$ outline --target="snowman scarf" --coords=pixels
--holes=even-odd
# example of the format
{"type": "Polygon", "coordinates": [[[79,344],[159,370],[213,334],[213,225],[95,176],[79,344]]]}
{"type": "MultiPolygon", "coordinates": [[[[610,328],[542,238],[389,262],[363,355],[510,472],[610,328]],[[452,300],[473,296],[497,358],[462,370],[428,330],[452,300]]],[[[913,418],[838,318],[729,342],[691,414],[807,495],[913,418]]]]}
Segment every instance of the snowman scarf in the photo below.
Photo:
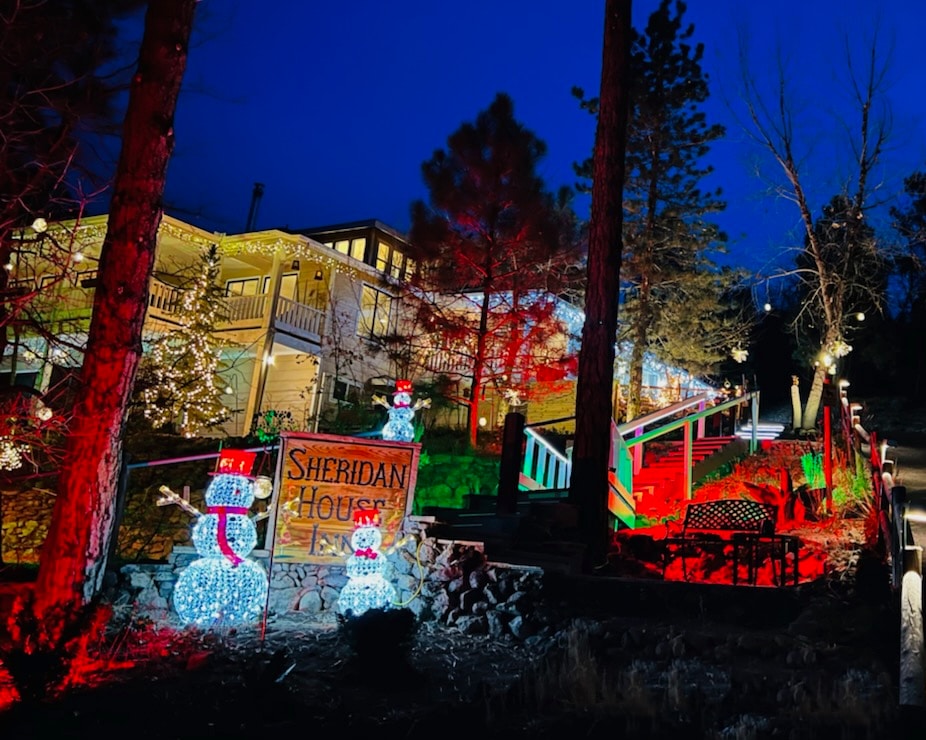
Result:
{"type": "Polygon", "coordinates": [[[234,568],[243,561],[232,549],[229,544],[227,537],[227,514],[247,515],[249,507],[215,506],[207,508],[207,514],[218,514],[217,541],[222,554],[229,560],[234,568]]]}

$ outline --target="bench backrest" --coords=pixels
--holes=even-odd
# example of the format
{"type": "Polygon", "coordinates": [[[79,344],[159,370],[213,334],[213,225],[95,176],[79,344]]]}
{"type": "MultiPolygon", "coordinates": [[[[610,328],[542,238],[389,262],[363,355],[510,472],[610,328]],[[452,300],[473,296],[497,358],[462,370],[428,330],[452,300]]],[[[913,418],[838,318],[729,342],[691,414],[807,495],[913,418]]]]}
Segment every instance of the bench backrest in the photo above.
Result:
{"type": "Polygon", "coordinates": [[[726,499],[713,501],[690,503],[687,507],[682,531],[693,530],[717,530],[773,533],[778,510],[775,504],[744,499],[726,499]]]}

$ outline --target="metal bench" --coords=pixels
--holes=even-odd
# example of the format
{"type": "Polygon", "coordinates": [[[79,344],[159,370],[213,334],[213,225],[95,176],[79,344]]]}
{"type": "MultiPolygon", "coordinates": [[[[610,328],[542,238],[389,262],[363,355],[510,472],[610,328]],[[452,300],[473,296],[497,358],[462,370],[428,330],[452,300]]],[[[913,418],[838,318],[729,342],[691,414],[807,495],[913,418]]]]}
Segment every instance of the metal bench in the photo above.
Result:
{"type": "MultiPolygon", "coordinates": [[[[669,533],[664,541],[663,576],[670,561],[681,556],[684,579],[688,580],[686,557],[694,551],[703,552],[707,549],[718,548],[723,553],[730,544],[738,544],[739,540],[735,535],[747,534],[757,537],[775,537],[775,525],[778,507],[774,504],[745,499],[723,499],[710,501],[688,503],[680,531],[675,534],[669,533]]],[[[737,578],[739,547],[733,546],[734,584],[737,578]]],[[[755,573],[755,557],[750,562],[750,577],[755,573]]]]}

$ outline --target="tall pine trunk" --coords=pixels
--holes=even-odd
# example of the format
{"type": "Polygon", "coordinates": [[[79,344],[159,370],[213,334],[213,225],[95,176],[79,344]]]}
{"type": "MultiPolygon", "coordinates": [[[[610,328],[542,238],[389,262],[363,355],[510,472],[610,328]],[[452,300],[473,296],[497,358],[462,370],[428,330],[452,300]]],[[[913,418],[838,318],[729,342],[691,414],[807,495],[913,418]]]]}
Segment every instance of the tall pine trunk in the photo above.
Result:
{"type": "Polygon", "coordinates": [[[488,349],[488,321],[491,295],[488,289],[489,279],[487,279],[483,292],[479,327],[476,339],[476,348],[474,360],[470,402],[468,410],[468,431],[470,447],[475,449],[477,442],[477,436],[479,428],[479,404],[485,382],[486,356],[488,349]]]}
{"type": "Polygon", "coordinates": [[[121,462],[126,411],[141,352],[142,325],[145,317],[149,280],[153,266],[168,162],[174,143],[173,117],[185,68],[196,0],[151,0],[147,10],[137,70],[132,80],[106,235],[102,249],[87,348],[80,376],[81,389],[66,443],[66,457],[58,478],[57,497],[50,530],[43,550],[36,590],[35,614],[57,621],[49,632],[60,637],[68,618],[90,602],[101,588],[113,528],[115,501],[121,462]]]}
{"type": "Polygon", "coordinates": [[[593,164],[593,181],[584,325],[579,360],[576,406],[576,431],[569,499],[577,508],[583,540],[587,547],[584,566],[587,572],[604,562],[607,553],[608,537],[607,525],[608,469],[610,457],[611,396],[613,384],[622,242],[622,210],[628,100],[629,39],[631,29],[631,0],[606,0],[600,98],[593,164]]]}

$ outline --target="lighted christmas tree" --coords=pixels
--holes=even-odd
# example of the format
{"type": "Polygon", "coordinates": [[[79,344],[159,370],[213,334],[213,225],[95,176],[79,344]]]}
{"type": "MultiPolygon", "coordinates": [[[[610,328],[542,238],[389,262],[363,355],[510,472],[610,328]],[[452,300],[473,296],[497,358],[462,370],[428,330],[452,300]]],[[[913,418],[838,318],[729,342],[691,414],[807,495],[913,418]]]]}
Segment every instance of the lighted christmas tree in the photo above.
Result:
{"type": "Polygon", "coordinates": [[[380,515],[378,509],[357,509],[353,516],[355,528],[351,537],[351,546],[355,552],[347,559],[346,570],[348,580],[338,597],[338,609],[343,616],[357,617],[372,609],[387,609],[393,606],[396,598],[395,588],[385,579],[387,563],[380,549],[382,542],[382,535],[380,527],[380,515]]]}
{"type": "Polygon", "coordinates": [[[221,424],[229,418],[229,409],[221,402],[226,385],[218,375],[221,345],[215,338],[215,326],[221,320],[222,292],[216,281],[219,269],[218,257],[214,245],[202,258],[201,268],[189,289],[183,291],[174,316],[179,326],[155,338],[144,361],[143,376],[149,377],[150,383],[141,393],[145,416],[156,429],[172,423],[183,436],[192,436],[205,429],[221,424]]]}

